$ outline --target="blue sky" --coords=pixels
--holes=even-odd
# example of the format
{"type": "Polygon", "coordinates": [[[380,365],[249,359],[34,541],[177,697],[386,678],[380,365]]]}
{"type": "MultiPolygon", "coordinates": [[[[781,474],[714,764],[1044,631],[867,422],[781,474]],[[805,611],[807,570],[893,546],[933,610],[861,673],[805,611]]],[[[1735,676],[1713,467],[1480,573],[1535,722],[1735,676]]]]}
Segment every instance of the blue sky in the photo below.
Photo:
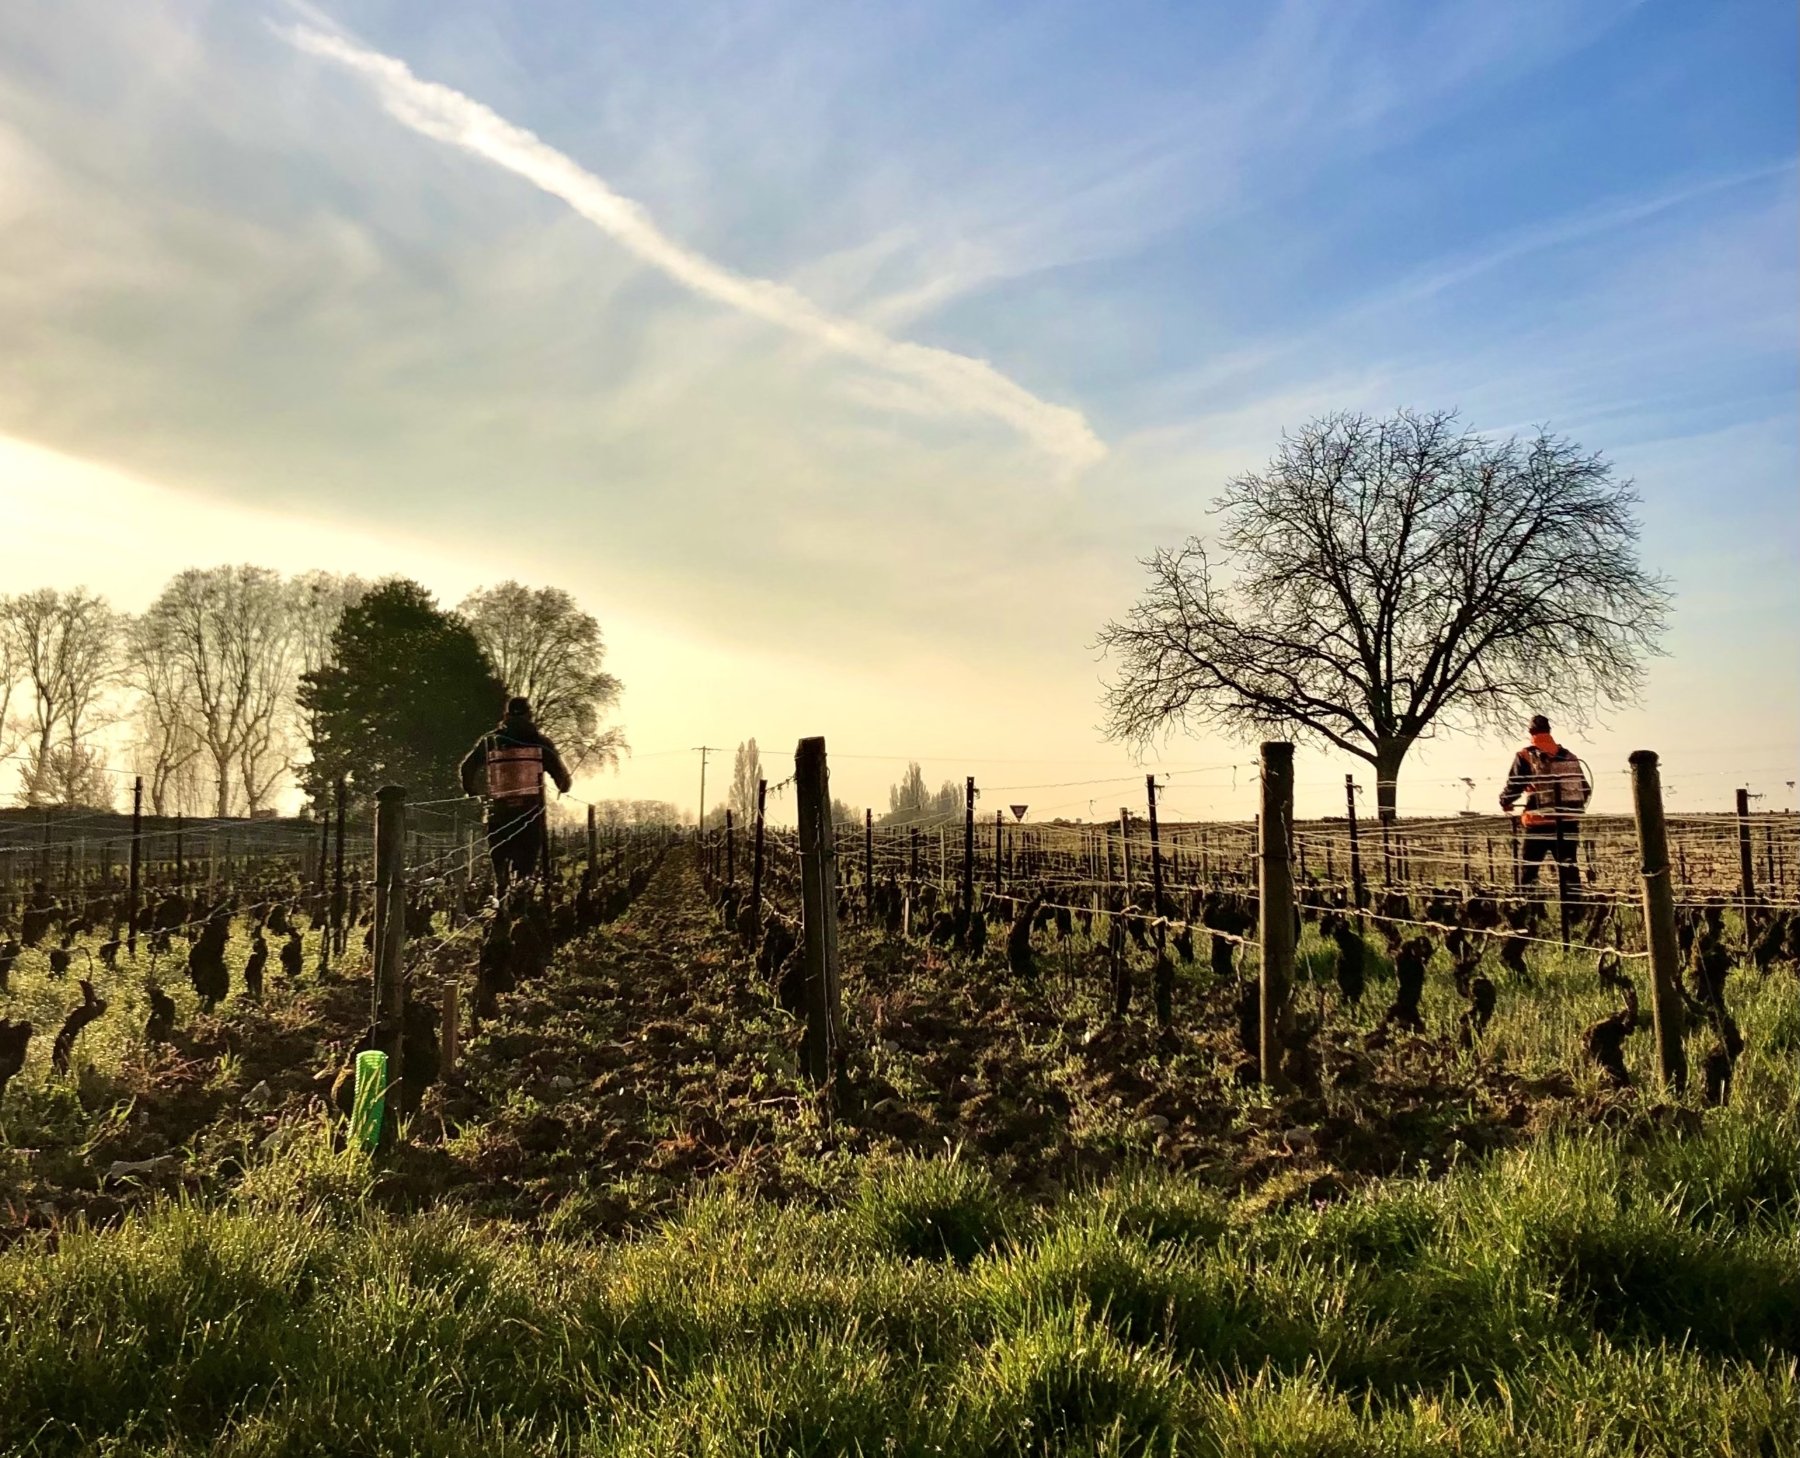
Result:
{"type": "MultiPolygon", "coordinates": [[[[1639,741],[1679,751],[1722,733],[1735,767],[1703,791],[1794,777],[1800,739],[1796,356],[1796,16],[1784,3],[838,4],[254,4],[41,0],[0,11],[0,432],[14,447],[0,484],[39,547],[12,575],[84,576],[132,607],[203,550],[290,567],[392,564],[455,598],[477,581],[513,576],[570,586],[609,626],[638,760],[614,788],[672,795],[689,771],[665,749],[756,735],[776,752],[807,731],[876,757],[840,770],[846,793],[879,801],[891,751],[955,776],[964,762],[1125,763],[1098,739],[1093,631],[1132,600],[1138,556],[1199,529],[1223,480],[1267,458],[1281,431],[1329,408],[1458,407],[1482,431],[1549,425],[1609,454],[1644,492],[1645,559],[1676,580],[1677,624],[1643,705],[1590,738],[1608,762],[1639,741]],[[530,179],[419,124],[417,83],[438,83],[538,139],[609,198],[639,205],[603,227],[530,179]],[[43,514],[56,480],[94,497],[80,532],[43,514]]],[[[1461,804],[1460,774],[1499,775],[1505,743],[1433,744],[1403,805],[1461,804]]],[[[1243,746],[1179,742],[1170,763],[1248,759],[1243,746]]],[[[1207,810],[1240,809],[1222,777],[1207,810]]],[[[1316,757],[1320,784],[1349,767],[1316,757]]]]}

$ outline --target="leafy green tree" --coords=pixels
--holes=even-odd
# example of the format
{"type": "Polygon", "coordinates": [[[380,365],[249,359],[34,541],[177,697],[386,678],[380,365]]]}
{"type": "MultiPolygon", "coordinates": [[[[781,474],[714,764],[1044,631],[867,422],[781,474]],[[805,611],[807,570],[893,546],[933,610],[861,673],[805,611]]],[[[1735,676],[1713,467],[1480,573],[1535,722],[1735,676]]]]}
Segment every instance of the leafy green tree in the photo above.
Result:
{"type": "Polygon", "coordinates": [[[499,718],[507,690],[466,620],[439,608],[431,594],[417,582],[396,578],[383,582],[343,610],[332,633],[329,660],[302,676],[299,699],[313,729],[313,758],[302,776],[307,791],[317,801],[342,774],[356,795],[367,796],[386,783],[406,786],[413,798],[432,799],[456,792],[458,763],[475,739],[499,718]]]}

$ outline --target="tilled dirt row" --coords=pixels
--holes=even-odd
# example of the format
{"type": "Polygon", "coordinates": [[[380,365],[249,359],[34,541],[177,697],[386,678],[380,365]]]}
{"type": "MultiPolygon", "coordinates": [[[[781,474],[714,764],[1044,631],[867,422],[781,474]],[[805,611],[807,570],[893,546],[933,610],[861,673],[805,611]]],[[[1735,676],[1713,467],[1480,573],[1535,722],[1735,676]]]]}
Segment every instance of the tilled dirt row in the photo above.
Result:
{"type": "Polygon", "coordinates": [[[1104,952],[1045,953],[1037,976],[1020,979],[997,949],[976,960],[848,926],[842,938],[847,1047],[838,1079],[822,1094],[799,1074],[800,1021],[777,1007],[774,991],[710,909],[689,856],[672,855],[624,920],[562,950],[545,976],[510,993],[497,1020],[472,1041],[461,1084],[428,1105],[413,1153],[413,1195],[473,1199],[491,1212],[584,1225],[628,1224],[664,1212],[704,1177],[721,1177],[773,1198],[822,1198],[847,1171],[846,1155],[967,1150],[1024,1193],[1048,1193],[1134,1163],[1180,1167],[1226,1189],[1269,1188],[1272,1198],[1327,1198],[1367,1178],[1484,1155],[1574,1110],[1576,1095],[1566,1079],[1528,1081],[1494,1063],[1459,1057],[1452,1038],[1323,1032],[1311,1044],[1305,1090],[1273,1104],[1243,1086],[1237,983],[1207,984],[1199,969],[1183,969],[1178,1030],[1160,1033],[1147,1016],[1111,1017],[1104,952]]]}
{"type": "MultiPolygon", "coordinates": [[[[1046,1195],[1135,1164],[1177,1167],[1225,1190],[1263,1190],[1273,1200],[1330,1198],[1369,1178],[1477,1157],[1572,1115],[1643,1119],[1629,1098],[1593,1108],[1564,1077],[1530,1082],[1491,1058],[1459,1057],[1452,1038],[1325,1029],[1306,1046],[1301,1092],[1274,1103],[1243,1082],[1241,986],[1200,964],[1180,969],[1174,1031],[1159,1031],[1144,1010],[1115,1018],[1105,950],[1078,939],[1040,947],[1033,976],[1020,976],[997,945],[975,958],[846,924],[841,935],[846,1049],[830,1089],[815,1090],[800,1073],[801,1026],[709,904],[690,854],[669,854],[623,918],[562,945],[545,970],[500,996],[497,1016],[469,1032],[456,1076],[426,1091],[403,1148],[380,1161],[371,1196],[395,1210],[446,1204],[566,1232],[625,1229],[668,1212],[705,1180],[724,1180],[771,1199],[825,1200],[852,1180],[858,1155],[966,1151],[1023,1195],[1046,1195]]],[[[8,1150],[0,1176],[0,1236],[82,1215],[102,1222],[159,1193],[229,1198],[264,1160],[331,1127],[342,1141],[343,1070],[367,1023],[367,981],[333,979],[285,989],[266,1003],[194,1020],[168,1047],[129,1063],[115,1083],[54,1091],[98,1117],[99,1131],[45,1150],[8,1150]]],[[[301,1168],[290,1183],[299,1199],[333,1171],[301,1168]]]]}

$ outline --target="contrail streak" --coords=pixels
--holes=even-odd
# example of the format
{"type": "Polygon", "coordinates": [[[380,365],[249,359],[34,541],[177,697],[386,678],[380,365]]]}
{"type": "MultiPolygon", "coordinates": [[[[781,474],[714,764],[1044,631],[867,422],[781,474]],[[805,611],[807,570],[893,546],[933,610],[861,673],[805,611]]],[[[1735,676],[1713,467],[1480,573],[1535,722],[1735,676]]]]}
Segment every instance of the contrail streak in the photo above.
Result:
{"type": "Polygon", "coordinates": [[[532,134],[454,89],[418,78],[404,62],[313,27],[297,24],[282,32],[300,50],[331,61],[370,81],[388,113],[420,134],[454,145],[512,172],[559,199],[642,260],[699,294],[922,386],[947,412],[976,413],[1004,422],[1074,472],[1104,457],[1106,448],[1079,411],[1039,399],[982,360],[889,337],[877,329],[823,309],[789,286],[732,272],[664,234],[644,208],[532,134]]]}

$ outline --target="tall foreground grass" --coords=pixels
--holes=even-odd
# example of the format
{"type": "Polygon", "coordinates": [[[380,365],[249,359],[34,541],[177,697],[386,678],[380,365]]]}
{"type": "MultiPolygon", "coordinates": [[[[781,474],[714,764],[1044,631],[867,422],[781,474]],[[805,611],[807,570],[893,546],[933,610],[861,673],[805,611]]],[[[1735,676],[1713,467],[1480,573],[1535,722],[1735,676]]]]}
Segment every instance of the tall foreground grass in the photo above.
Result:
{"type": "Polygon", "coordinates": [[[526,1240],[443,1216],[391,1221],[362,1207],[356,1158],[296,1146],[230,1209],[166,1206],[117,1230],[32,1239],[0,1254],[0,1450],[8,1453],[833,1454],[1800,1454],[1800,1128],[1791,1110],[1719,1111],[1695,1134],[1562,1136],[1437,1182],[1394,1180],[1324,1208],[1230,1201],[1170,1175],[1138,1175],[1039,1210],[1018,1206],[967,1161],[868,1164],[850,1198],[828,1211],[776,1207],[715,1190],[650,1236],[628,1243],[526,1240]]]}

